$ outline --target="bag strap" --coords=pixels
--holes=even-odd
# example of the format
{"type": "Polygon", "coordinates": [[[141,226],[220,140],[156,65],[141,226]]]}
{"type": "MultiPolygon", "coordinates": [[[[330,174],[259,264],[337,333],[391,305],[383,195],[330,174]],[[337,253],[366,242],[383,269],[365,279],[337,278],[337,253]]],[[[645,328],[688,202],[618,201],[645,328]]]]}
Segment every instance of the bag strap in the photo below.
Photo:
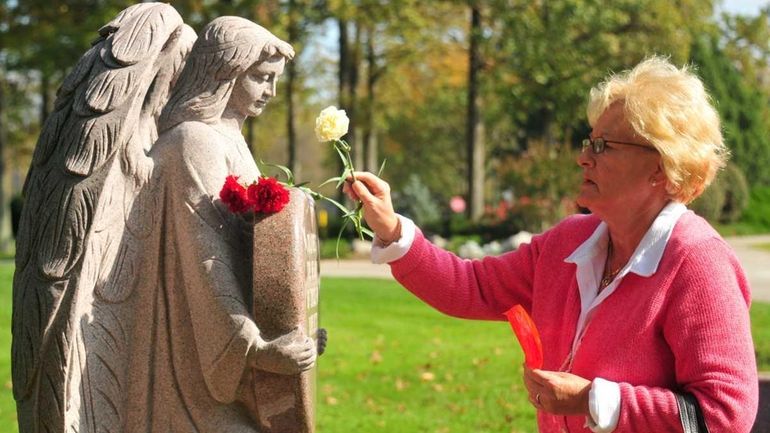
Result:
{"type": "Polygon", "coordinates": [[[707,427],[699,404],[694,395],[690,393],[680,394],[675,394],[677,403],[679,410],[681,423],[683,427],[684,433],[709,433],[708,427],[707,427]]]}

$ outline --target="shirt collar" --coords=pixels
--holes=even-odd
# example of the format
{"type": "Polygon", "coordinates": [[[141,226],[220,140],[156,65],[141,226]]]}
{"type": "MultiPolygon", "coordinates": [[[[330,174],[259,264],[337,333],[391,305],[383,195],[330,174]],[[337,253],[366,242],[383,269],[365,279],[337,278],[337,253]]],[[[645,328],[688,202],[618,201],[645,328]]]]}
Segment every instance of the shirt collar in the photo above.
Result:
{"type": "MultiPolygon", "coordinates": [[[[648,277],[655,274],[668,241],[678,220],[687,210],[684,204],[672,201],[663,208],[641,240],[626,266],[628,272],[633,272],[641,276],[648,277]]],[[[605,253],[607,246],[608,230],[605,222],[601,222],[590,237],[577,248],[564,261],[568,263],[584,263],[591,260],[597,255],[605,253]]]]}

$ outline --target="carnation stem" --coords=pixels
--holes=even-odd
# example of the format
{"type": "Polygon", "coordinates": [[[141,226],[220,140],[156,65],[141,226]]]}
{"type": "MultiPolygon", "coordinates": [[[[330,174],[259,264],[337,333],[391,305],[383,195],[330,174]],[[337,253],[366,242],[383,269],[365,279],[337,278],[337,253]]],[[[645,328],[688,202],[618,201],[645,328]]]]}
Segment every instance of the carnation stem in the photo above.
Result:
{"type": "MultiPolygon", "coordinates": [[[[334,144],[337,149],[340,156],[345,167],[345,171],[349,172],[353,182],[357,181],[354,167],[350,152],[351,148],[349,144],[343,140],[336,140],[334,144]]],[[[358,235],[361,240],[364,240],[364,234],[362,224],[362,211],[363,203],[358,199],[354,213],[352,214],[350,218],[358,235]]]]}

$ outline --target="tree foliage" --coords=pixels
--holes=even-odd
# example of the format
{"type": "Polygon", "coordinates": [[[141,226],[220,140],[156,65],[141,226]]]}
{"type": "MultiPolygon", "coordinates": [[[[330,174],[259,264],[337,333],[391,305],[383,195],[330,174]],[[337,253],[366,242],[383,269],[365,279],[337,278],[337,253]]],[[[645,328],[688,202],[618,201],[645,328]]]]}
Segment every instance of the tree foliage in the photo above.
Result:
{"type": "Polygon", "coordinates": [[[586,130],[585,104],[588,90],[611,72],[628,69],[650,54],[670,55],[673,61],[680,63],[688,58],[691,35],[702,30],[712,13],[712,1],[692,0],[673,2],[665,0],[620,0],[609,3],[601,0],[551,0],[530,2],[515,2],[512,8],[503,8],[510,1],[496,1],[495,16],[489,37],[488,54],[490,69],[489,93],[496,95],[494,111],[490,110],[489,121],[498,131],[492,133],[526,147],[527,139],[545,138],[547,142],[577,141],[586,130]]]}
{"type": "MultiPolygon", "coordinates": [[[[384,157],[389,161],[384,175],[398,192],[415,173],[443,207],[453,195],[468,195],[466,134],[468,118],[470,5],[477,5],[480,16],[478,98],[485,145],[485,196],[494,199],[513,186],[529,195],[555,203],[571,194],[564,175],[546,173],[550,170],[568,171],[569,158],[538,158],[532,155],[550,155],[549,147],[565,155],[589,132],[585,114],[586,93],[610,72],[628,69],[650,54],[669,55],[675,64],[694,62],[717,103],[734,161],[752,186],[770,185],[769,97],[770,93],[770,7],[756,17],[713,15],[715,0],[532,0],[440,1],[398,0],[174,0],[173,5],[196,31],[218,15],[237,15],[251,19],[291,42],[299,54],[279,84],[279,98],[246,131],[260,158],[281,163],[295,161],[302,169],[301,180],[318,181],[336,172],[332,150],[317,151],[311,124],[320,107],[341,102],[351,115],[357,167],[376,170],[384,157]],[[315,53],[319,44],[336,53],[331,60],[315,53]],[[537,173],[546,184],[524,179],[527,173],[537,173]],[[310,166],[327,159],[327,171],[310,166]]],[[[33,142],[52,89],[94,38],[96,30],[132,1],[122,0],[28,0],[2,2],[0,30],[5,129],[8,146],[33,142]]]]}
{"type": "Polygon", "coordinates": [[[751,185],[770,185],[770,173],[767,169],[770,165],[770,110],[767,93],[763,92],[756,81],[739,70],[734,60],[727,56],[726,49],[721,47],[718,39],[714,36],[701,38],[694,42],[692,60],[698,67],[697,71],[705,83],[715,101],[723,123],[723,129],[726,143],[732,154],[732,160],[743,172],[751,185]]]}

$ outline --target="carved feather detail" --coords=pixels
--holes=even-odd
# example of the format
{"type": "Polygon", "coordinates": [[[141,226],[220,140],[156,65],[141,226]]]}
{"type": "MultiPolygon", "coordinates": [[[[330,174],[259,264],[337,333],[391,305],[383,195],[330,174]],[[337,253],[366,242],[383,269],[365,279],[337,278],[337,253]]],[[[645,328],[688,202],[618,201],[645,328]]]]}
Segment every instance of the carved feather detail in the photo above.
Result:
{"type": "MultiPolygon", "coordinates": [[[[63,149],[64,153],[64,162],[66,170],[70,173],[82,176],[88,176],[100,169],[106,160],[113,155],[117,147],[125,144],[118,142],[122,128],[134,125],[120,125],[119,120],[124,109],[119,112],[111,113],[107,115],[92,118],[77,125],[74,136],[70,136],[70,140],[61,144],[68,146],[63,149]]],[[[126,123],[134,123],[127,120],[126,123]]]]}
{"type": "Polygon", "coordinates": [[[98,49],[95,47],[91,47],[78,62],[69,75],[64,80],[57,94],[56,109],[62,108],[60,106],[66,105],[70,102],[69,97],[88,75],[96,58],[98,57],[98,49]]]}
{"type": "Polygon", "coordinates": [[[94,65],[85,95],[85,99],[88,109],[98,113],[105,113],[113,110],[117,107],[124,104],[131,92],[137,90],[135,85],[139,79],[138,74],[145,71],[141,71],[142,65],[129,66],[114,68],[104,63],[104,61],[94,62],[94,65]]]}
{"type": "MultiPolygon", "coordinates": [[[[156,130],[154,117],[142,112],[146,100],[153,97],[152,80],[161,80],[167,91],[184,56],[193,42],[178,37],[185,27],[174,7],[161,3],[143,3],[126,9],[99,31],[101,36],[76,64],[59,89],[55,109],[43,127],[24,189],[26,198],[20,224],[14,280],[12,362],[14,395],[17,400],[20,433],[46,433],[119,431],[124,420],[125,366],[128,332],[125,328],[125,305],[136,283],[138,251],[131,247],[134,234],[124,229],[133,198],[141,186],[136,180],[150,178],[122,170],[119,156],[134,143],[151,143],[152,137],[143,137],[156,130]],[[105,232],[94,232],[97,227],[108,227],[105,232]]],[[[162,106],[167,96],[154,97],[162,106]]],[[[131,167],[147,167],[138,162],[131,167]]]]}

